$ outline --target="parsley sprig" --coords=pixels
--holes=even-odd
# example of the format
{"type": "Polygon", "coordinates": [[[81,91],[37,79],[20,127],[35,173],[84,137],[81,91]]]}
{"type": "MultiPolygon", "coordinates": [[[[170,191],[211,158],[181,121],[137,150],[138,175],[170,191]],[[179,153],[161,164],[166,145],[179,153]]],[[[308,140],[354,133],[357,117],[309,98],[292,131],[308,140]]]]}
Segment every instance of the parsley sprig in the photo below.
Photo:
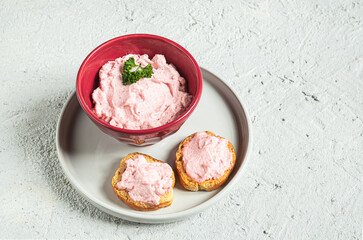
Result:
{"type": "Polygon", "coordinates": [[[124,63],[122,76],[122,80],[124,85],[135,83],[141,79],[142,78],[151,78],[153,71],[151,64],[148,64],[145,68],[141,67],[141,64],[137,65],[134,58],[132,57],[131,57],[124,63]],[[137,67],[135,71],[131,71],[131,70],[136,67],[137,67]]]}

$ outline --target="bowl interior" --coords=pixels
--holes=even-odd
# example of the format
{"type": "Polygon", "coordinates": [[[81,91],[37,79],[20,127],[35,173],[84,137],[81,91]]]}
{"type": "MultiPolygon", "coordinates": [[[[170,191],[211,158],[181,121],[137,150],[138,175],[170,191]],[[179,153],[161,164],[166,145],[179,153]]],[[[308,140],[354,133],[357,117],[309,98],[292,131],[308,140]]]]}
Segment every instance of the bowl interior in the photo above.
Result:
{"type": "Polygon", "coordinates": [[[196,96],[198,89],[198,77],[199,67],[194,62],[192,58],[175,43],[167,39],[156,36],[148,35],[139,36],[137,35],[129,35],[110,40],[97,48],[86,58],[79,72],[77,86],[77,90],[80,98],[84,99],[87,110],[91,112],[93,107],[92,94],[93,90],[99,86],[99,80],[98,73],[100,69],[107,61],[111,61],[128,54],[148,54],[150,59],[156,54],[161,54],[165,56],[167,63],[171,63],[176,67],[178,71],[187,81],[189,93],[194,97],[196,96]]]}

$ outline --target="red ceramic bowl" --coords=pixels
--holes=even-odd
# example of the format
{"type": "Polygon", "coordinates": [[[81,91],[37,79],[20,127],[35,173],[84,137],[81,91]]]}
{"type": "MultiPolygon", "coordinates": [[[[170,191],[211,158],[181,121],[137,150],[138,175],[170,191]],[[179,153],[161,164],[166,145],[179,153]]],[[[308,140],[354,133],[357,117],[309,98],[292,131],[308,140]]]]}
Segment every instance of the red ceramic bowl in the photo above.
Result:
{"type": "Polygon", "coordinates": [[[105,133],[115,138],[120,141],[139,146],[150,145],[159,141],[177,131],[187,119],[196,107],[200,99],[202,91],[202,76],[201,71],[197,63],[193,57],[188,51],[178,44],[168,39],[156,35],[140,34],[133,34],[115,38],[104,43],[99,46],[88,55],[80,67],[77,78],[76,89],[78,100],[82,108],[89,118],[105,133]],[[193,96],[193,100],[187,110],[175,120],[169,123],[156,128],[141,130],[135,130],[125,129],[113,126],[98,118],[93,111],[94,106],[91,94],[99,86],[99,69],[108,61],[114,60],[130,53],[137,54],[148,54],[151,59],[156,54],[163,54],[166,58],[167,62],[174,64],[178,71],[186,80],[188,84],[188,91],[193,96]]]}

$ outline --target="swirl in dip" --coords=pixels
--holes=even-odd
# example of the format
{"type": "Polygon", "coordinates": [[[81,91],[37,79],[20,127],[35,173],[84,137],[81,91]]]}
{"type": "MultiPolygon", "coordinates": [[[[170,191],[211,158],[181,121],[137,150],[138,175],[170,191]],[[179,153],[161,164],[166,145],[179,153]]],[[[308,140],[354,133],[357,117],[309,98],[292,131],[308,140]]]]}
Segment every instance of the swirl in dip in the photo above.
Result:
{"type": "Polygon", "coordinates": [[[183,113],[190,104],[192,100],[192,96],[186,91],[186,81],[178,72],[172,64],[167,64],[164,55],[156,55],[150,60],[147,54],[141,55],[130,54],[123,57],[118,58],[103,65],[99,72],[100,86],[94,90],[92,97],[95,105],[94,112],[99,118],[114,126],[126,129],[131,129],[135,130],[155,128],[166,124],[174,120],[183,113]],[[150,63],[154,71],[151,78],[142,78],[134,84],[123,85],[122,78],[122,69],[125,62],[132,57],[135,59],[135,63],[145,67],[150,63]]]}
{"type": "Polygon", "coordinates": [[[129,195],[131,199],[135,201],[139,201],[155,205],[159,204],[161,196],[167,192],[172,190],[173,181],[172,177],[173,171],[169,165],[165,163],[157,162],[147,162],[144,156],[138,154],[135,158],[131,158],[125,161],[127,166],[125,171],[123,172],[121,181],[117,183],[117,188],[127,190],[129,195]]]}
{"type": "Polygon", "coordinates": [[[207,180],[212,179],[218,179],[223,176],[225,171],[231,168],[233,163],[233,154],[228,147],[229,141],[223,138],[218,137],[210,135],[205,132],[197,132],[191,140],[187,143],[185,145],[182,151],[183,157],[183,166],[188,176],[192,178],[196,182],[201,183],[207,180]]]}

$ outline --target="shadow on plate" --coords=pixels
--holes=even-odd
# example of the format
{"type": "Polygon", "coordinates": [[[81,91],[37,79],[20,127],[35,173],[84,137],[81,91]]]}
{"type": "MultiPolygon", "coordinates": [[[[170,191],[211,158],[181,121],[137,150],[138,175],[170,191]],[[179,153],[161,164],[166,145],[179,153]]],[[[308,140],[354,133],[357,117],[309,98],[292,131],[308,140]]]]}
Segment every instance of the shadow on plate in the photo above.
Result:
{"type": "MultiPolygon", "coordinates": [[[[138,226],[147,224],[150,228],[155,226],[148,224],[135,223],[115,217],[104,212],[95,207],[81,196],[72,186],[64,174],[58,159],[57,151],[55,142],[57,122],[63,107],[70,95],[75,96],[73,91],[65,91],[57,94],[50,94],[39,101],[33,100],[26,106],[19,110],[18,118],[14,119],[14,127],[19,146],[24,150],[26,165],[30,166],[34,169],[33,173],[39,173],[49,188],[57,197],[59,201],[66,202],[70,208],[75,210],[83,215],[119,225],[138,226]]],[[[63,146],[69,151],[72,151],[67,143],[63,146]]],[[[115,170],[119,163],[119,159],[113,166],[115,170]]],[[[111,183],[109,183],[110,189],[113,194],[111,183]]],[[[118,200],[115,194],[114,201],[118,200]]],[[[109,175],[112,179],[113,174],[109,175]]]]}

